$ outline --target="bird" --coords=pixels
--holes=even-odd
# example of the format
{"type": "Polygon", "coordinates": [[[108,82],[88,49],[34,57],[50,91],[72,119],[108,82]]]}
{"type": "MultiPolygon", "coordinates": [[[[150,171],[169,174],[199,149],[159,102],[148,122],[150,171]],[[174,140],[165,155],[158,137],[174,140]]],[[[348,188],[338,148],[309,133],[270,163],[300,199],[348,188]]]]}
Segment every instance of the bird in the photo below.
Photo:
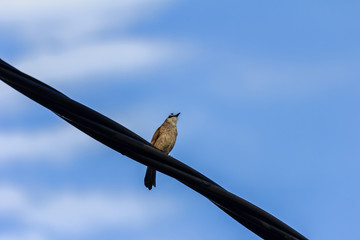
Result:
{"type": "MultiPolygon", "coordinates": [[[[151,143],[154,147],[168,155],[173,148],[175,144],[177,136],[177,122],[180,112],[176,114],[171,113],[166,119],[163,123],[155,132],[152,138],[151,143]]],[[[153,186],[156,187],[156,170],[148,166],[146,172],[145,176],[144,181],[145,186],[150,190],[151,190],[153,186]]]]}

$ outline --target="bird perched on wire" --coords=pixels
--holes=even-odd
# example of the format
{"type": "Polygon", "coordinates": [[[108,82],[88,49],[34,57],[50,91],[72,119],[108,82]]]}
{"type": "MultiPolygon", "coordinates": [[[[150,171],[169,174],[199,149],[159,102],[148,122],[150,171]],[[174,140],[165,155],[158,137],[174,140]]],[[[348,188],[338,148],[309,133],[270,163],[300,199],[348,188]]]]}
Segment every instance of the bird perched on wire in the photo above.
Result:
{"type": "MultiPolygon", "coordinates": [[[[178,117],[181,113],[175,114],[171,113],[164,122],[155,132],[152,138],[151,143],[152,145],[161,151],[167,154],[171,151],[175,144],[176,139],[177,135],[177,125],[176,127],[178,117]]],[[[146,187],[150,190],[152,189],[152,186],[156,187],[156,170],[150,167],[147,167],[146,174],[145,173],[144,183],[146,187]]]]}

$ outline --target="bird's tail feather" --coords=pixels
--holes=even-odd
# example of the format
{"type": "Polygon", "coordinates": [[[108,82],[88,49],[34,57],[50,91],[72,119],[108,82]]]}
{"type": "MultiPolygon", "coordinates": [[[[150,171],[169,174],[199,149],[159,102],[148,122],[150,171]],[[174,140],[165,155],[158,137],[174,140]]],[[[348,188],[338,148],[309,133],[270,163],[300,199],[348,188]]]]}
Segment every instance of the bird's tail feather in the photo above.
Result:
{"type": "Polygon", "coordinates": [[[152,186],[156,187],[156,170],[150,167],[147,167],[146,174],[145,173],[144,183],[146,187],[150,190],[152,189],[152,186]]]}

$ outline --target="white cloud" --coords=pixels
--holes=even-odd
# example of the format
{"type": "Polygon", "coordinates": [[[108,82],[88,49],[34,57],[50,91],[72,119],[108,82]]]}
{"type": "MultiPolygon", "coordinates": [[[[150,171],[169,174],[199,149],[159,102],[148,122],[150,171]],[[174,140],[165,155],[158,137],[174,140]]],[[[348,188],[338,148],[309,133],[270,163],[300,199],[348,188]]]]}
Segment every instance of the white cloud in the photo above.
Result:
{"type": "Polygon", "coordinates": [[[115,17],[122,19],[126,17],[132,18],[135,14],[139,19],[144,12],[137,12],[140,11],[145,11],[154,10],[154,8],[158,8],[168,3],[170,0],[121,0],[117,1],[109,0],[98,1],[94,0],[55,0],[51,1],[41,0],[14,0],[12,1],[0,0],[3,11],[0,17],[0,19],[4,20],[21,22],[26,20],[31,21],[35,19],[54,18],[62,18],[68,14],[73,15],[70,17],[76,17],[80,19],[83,14],[86,15],[94,14],[93,17],[105,14],[107,15],[111,14],[119,14],[115,17]]]}
{"type": "MultiPolygon", "coordinates": [[[[90,76],[97,73],[129,73],[138,74],[155,66],[163,64],[170,61],[172,57],[175,53],[175,49],[182,48],[173,46],[169,43],[160,41],[146,40],[133,40],[126,40],[107,42],[102,42],[78,46],[77,47],[50,53],[46,52],[39,53],[21,60],[14,65],[22,71],[34,76],[39,79],[43,79],[47,82],[59,81],[63,81],[72,83],[76,78],[83,76],[90,76]]],[[[103,81],[107,79],[99,79],[99,81],[103,81]]],[[[182,57],[179,52],[178,56],[182,57]]]]}
{"type": "Polygon", "coordinates": [[[92,142],[88,136],[80,132],[76,129],[70,126],[60,127],[37,130],[8,131],[4,130],[1,131],[0,140],[1,149],[0,154],[0,165],[7,164],[12,164],[21,161],[29,162],[40,161],[50,161],[52,162],[56,161],[61,162],[69,160],[73,155],[90,146],[92,142]]]}
{"type": "Polygon", "coordinates": [[[48,239],[40,233],[32,232],[7,232],[5,233],[0,233],[0,240],[43,240],[48,239]]]}
{"type": "Polygon", "coordinates": [[[13,34],[23,46],[24,50],[13,60],[13,65],[22,71],[48,83],[56,81],[71,83],[78,79],[86,80],[85,77],[100,73],[112,73],[139,74],[158,66],[164,67],[165,64],[176,61],[184,56],[186,46],[174,42],[146,37],[130,37],[126,32],[134,23],[144,19],[148,19],[174,0],[122,0],[118,1],[108,0],[101,1],[89,0],[62,1],[58,0],[51,1],[37,0],[20,0],[8,1],[0,0],[1,8],[0,21],[17,34],[13,34]]]}
{"type": "Polygon", "coordinates": [[[109,27],[115,27],[117,30],[125,28],[155,12],[160,8],[166,5],[170,1],[164,0],[122,0],[118,1],[108,0],[101,1],[93,0],[76,0],[72,1],[68,0],[61,1],[61,0],[48,1],[44,0],[16,0],[10,1],[2,0],[0,1],[2,12],[0,16],[0,21],[12,27],[12,31],[15,31],[24,36],[28,40],[38,44],[39,47],[46,45],[57,43],[73,43],[95,35],[99,30],[105,30],[109,27]]]}
{"type": "Polygon", "coordinates": [[[18,112],[19,110],[23,110],[26,105],[26,102],[22,100],[25,98],[22,94],[13,89],[9,86],[4,83],[0,80],[0,114],[12,114],[18,112]]]}
{"type": "Polygon", "coordinates": [[[19,223],[24,224],[31,229],[39,229],[45,233],[49,231],[64,234],[87,234],[104,229],[119,228],[142,228],[142,226],[148,225],[156,219],[173,214],[176,210],[174,201],[164,196],[152,197],[148,195],[130,192],[114,193],[110,193],[94,191],[86,192],[74,192],[70,191],[58,193],[41,193],[37,196],[33,196],[18,188],[12,186],[2,185],[0,188],[0,214],[4,217],[10,217],[19,223]],[[149,202],[153,203],[149,208],[149,202]]]}

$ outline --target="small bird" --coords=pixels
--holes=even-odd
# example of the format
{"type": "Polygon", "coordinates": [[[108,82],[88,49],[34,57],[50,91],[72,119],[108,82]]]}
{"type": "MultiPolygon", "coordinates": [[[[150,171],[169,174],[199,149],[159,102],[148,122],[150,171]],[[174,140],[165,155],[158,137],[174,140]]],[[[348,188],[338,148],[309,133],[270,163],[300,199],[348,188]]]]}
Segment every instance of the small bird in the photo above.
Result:
{"type": "MultiPolygon", "coordinates": [[[[181,113],[175,114],[171,113],[164,122],[156,131],[153,136],[151,142],[152,145],[161,151],[167,154],[171,151],[175,144],[176,139],[177,135],[177,125],[176,127],[178,117],[181,113]]],[[[150,167],[147,167],[146,174],[145,173],[144,183],[146,187],[150,190],[152,189],[152,186],[156,187],[156,170],[150,167]]]]}

